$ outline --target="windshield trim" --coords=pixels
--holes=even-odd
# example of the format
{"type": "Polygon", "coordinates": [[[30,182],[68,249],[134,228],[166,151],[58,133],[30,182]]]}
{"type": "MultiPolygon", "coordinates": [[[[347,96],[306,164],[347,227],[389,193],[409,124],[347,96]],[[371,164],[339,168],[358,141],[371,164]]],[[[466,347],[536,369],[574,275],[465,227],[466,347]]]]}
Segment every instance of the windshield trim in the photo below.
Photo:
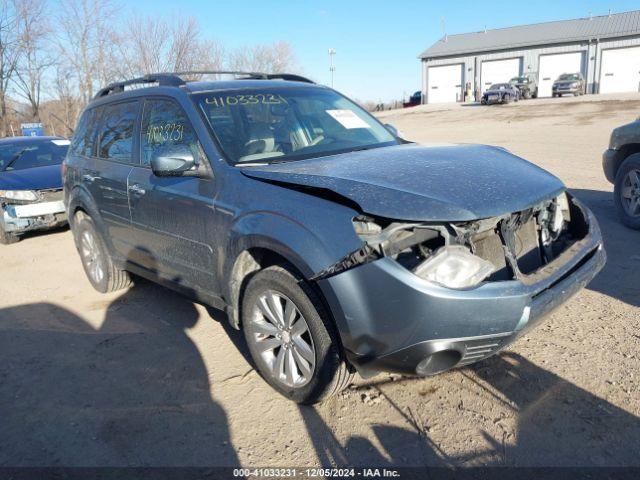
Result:
{"type": "Polygon", "coordinates": [[[210,138],[216,146],[217,152],[227,165],[234,168],[240,168],[254,166],[260,166],[304,160],[311,158],[321,158],[329,156],[342,154],[354,151],[359,151],[409,143],[413,143],[396,136],[386,128],[385,124],[358,103],[347,96],[329,87],[320,84],[308,85],[284,85],[272,86],[269,89],[276,90],[287,90],[300,88],[309,89],[317,89],[329,91],[347,100],[361,110],[365,115],[387,131],[392,136],[394,140],[389,142],[382,142],[368,146],[365,148],[359,147],[329,151],[325,153],[320,153],[316,152],[307,154],[301,154],[295,158],[279,159],[279,157],[258,159],[254,162],[234,162],[225,151],[205,113],[198,103],[198,96],[209,93],[221,94],[232,91],[255,89],[255,86],[251,87],[247,87],[216,89],[209,89],[189,92],[188,96],[203,122],[210,138]]]}

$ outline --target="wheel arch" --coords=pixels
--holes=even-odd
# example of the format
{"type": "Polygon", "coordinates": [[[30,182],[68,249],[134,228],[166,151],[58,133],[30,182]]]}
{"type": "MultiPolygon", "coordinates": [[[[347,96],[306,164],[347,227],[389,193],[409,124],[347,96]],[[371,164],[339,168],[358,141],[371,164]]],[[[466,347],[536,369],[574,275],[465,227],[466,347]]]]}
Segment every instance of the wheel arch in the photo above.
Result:
{"type": "Polygon", "coordinates": [[[263,269],[276,264],[286,265],[291,269],[301,278],[305,280],[311,277],[313,271],[307,263],[297,254],[279,242],[263,237],[254,237],[238,244],[237,253],[229,263],[228,270],[225,297],[227,301],[227,312],[231,325],[237,329],[241,329],[241,301],[244,290],[248,282],[254,274],[263,269]]]}
{"type": "Polygon", "coordinates": [[[105,234],[106,228],[104,224],[98,208],[92,197],[84,187],[80,186],[75,186],[70,193],[67,208],[68,221],[71,230],[74,231],[74,227],[75,217],[78,212],[83,212],[91,218],[102,239],[110,252],[113,252],[113,245],[109,236],[105,234]]]}
{"type": "Polygon", "coordinates": [[[617,156],[616,163],[614,171],[614,179],[620,169],[620,168],[625,161],[632,156],[640,154],[640,143],[630,143],[626,144],[619,148],[619,153],[617,156]]]}

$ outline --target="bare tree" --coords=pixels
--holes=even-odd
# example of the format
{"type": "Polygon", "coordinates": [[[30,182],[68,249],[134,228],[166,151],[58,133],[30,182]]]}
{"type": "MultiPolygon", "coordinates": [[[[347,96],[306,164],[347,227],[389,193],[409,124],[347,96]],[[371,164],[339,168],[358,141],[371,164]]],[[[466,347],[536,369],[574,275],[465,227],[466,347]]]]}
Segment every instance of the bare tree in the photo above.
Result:
{"type": "Polygon", "coordinates": [[[7,91],[11,82],[14,77],[20,54],[20,44],[18,34],[16,14],[11,3],[6,0],[0,0],[0,137],[7,136],[8,124],[7,91]]]}
{"type": "Polygon", "coordinates": [[[111,33],[117,9],[111,0],[60,0],[61,13],[58,18],[58,45],[61,58],[76,81],[82,103],[85,104],[90,100],[97,89],[115,78],[114,42],[115,36],[111,33]]]}
{"type": "Polygon", "coordinates": [[[47,45],[51,31],[45,12],[45,2],[41,0],[13,0],[17,21],[21,54],[18,61],[14,81],[18,94],[29,103],[31,110],[31,120],[40,121],[39,112],[45,72],[53,65],[52,57],[47,49],[47,45]]]}
{"type": "Polygon", "coordinates": [[[174,23],[170,23],[162,19],[148,17],[141,19],[134,19],[129,22],[124,32],[115,43],[118,47],[122,61],[118,72],[120,77],[128,78],[146,73],[213,69],[222,67],[222,49],[214,41],[202,39],[199,26],[195,19],[180,20],[174,23]]]}
{"type": "Polygon", "coordinates": [[[55,75],[55,93],[56,101],[52,102],[50,109],[53,116],[58,118],[61,124],[57,130],[61,132],[65,131],[67,136],[71,136],[74,127],[82,106],[82,101],[72,81],[72,76],[65,66],[57,65],[55,75]]]}
{"type": "Polygon", "coordinates": [[[232,70],[263,72],[270,73],[291,73],[298,70],[297,62],[294,50],[291,44],[287,42],[281,41],[273,44],[259,45],[239,49],[231,53],[228,60],[229,66],[232,70]]]}

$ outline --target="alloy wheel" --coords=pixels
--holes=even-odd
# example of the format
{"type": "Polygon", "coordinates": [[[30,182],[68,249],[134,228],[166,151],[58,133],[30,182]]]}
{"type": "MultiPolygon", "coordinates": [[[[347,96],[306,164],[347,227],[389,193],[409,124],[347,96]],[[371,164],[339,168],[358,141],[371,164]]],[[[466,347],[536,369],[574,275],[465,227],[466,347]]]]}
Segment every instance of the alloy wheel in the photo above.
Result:
{"type": "Polygon", "coordinates": [[[621,199],[625,212],[632,217],[640,217],[640,170],[633,169],[628,172],[623,181],[621,192],[621,199]]]}
{"type": "Polygon", "coordinates": [[[102,256],[94,234],[89,230],[85,230],[81,236],[80,245],[81,255],[88,274],[95,283],[100,283],[104,277],[104,272],[102,264],[102,256]]]}
{"type": "Polygon", "coordinates": [[[307,384],[312,379],[315,367],[316,352],[308,324],[296,305],[290,299],[280,292],[269,290],[259,296],[251,317],[251,335],[254,345],[272,378],[287,387],[300,387],[307,384]]]}

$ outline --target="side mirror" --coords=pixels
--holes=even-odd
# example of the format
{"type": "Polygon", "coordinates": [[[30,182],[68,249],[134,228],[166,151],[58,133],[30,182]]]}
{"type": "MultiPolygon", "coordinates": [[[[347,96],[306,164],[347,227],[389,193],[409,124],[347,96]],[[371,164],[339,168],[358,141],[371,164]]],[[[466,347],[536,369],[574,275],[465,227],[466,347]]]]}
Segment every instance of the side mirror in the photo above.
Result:
{"type": "Polygon", "coordinates": [[[399,133],[396,127],[391,124],[386,124],[384,125],[387,130],[395,136],[393,137],[398,137],[399,135],[399,133]]]}
{"type": "Polygon", "coordinates": [[[185,145],[166,146],[155,153],[151,160],[151,169],[156,176],[181,176],[186,172],[193,171],[197,166],[195,159],[190,149],[185,145]]]}

